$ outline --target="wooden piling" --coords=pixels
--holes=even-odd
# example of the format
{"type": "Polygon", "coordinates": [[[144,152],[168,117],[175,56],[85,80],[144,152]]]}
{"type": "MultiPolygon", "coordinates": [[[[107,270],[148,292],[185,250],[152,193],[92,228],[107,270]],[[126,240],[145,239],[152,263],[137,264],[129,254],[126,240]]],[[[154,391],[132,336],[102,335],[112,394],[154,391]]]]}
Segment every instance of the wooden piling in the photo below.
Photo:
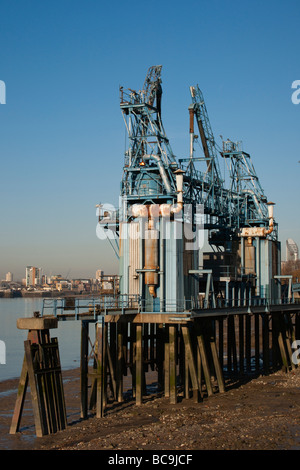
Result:
{"type": "MultiPolygon", "coordinates": [[[[90,409],[95,411],[98,418],[104,417],[106,409],[112,402],[123,402],[124,385],[122,377],[126,376],[132,380],[132,397],[138,407],[147,399],[146,373],[157,374],[158,391],[163,390],[171,404],[177,404],[183,397],[197,401],[217,393],[222,393],[226,390],[224,375],[228,381],[253,371],[252,359],[254,359],[255,371],[267,373],[281,366],[287,372],[296,367],[292,359],[292,342],[300,337],[300,314],[280,311],[280,308],[272,312],[265,310],[253,313],[239,304],[232,312],[219,310],[219,314],[201,315],[191,318],[185,314],[148,314],[106,315],[98,320],[81,320],[80,383],[81,396],[80,405],[81,418],[88,418],[89,378],[93,379],[90,391],[90,409]],[[89,322],[95,323],[95,345],[90,344],[89,329],[89,322]],[[94,356],[94,365],[89,368],[89,360],[94,356]],[[89,356],[89,344],[92,348],[89,356]]],[[[18,432],[27,386],[30,385],[37,436],[56,432],[66,426],[66,421],[58,346],[56,339],[50,340],[49,332],[35,330],[29,332],[27,341],[24,346],[25,352],[24,361],[20,379],[17,399],[10,432],[18,432]]]]}
{"type": "Polygon", "coordinates": [[[56,338],[50,339],[49,327],[57,328],[57,321],[52,321],[49,318],[45,319],[35,317],[31,318],[24,318],[17,324],[20,329],[29,329],[27,339],[24,343],[24,348],[25,352],[15,408],[9,433],[14,434],[19,431],[26,393],[28,384],[30,389],[36,433],[38,437],[54,433],[67,427],[67,421],[65,405],[59,353],[58,342],[56,338]]]}
{"type": "Polygon", "coordinates": [[[80,365],[80,374],[81,406],[81,413],[80,415],[82,419],[86,419],[88,412],[88,345],[89,323],[86,321],[81,321],[81,342],[80,365]]]}
{"type": "Polygon", "coordinates": [[[135,378],[136,384],[135,382],[136,394],[136,404],[141,406],[142,402],[143,380],[142,376],[143,374],[143,356],[142,345],[142,326],[143,325],[140,324],[136,325],[136,356],[135,360],[136,364],[135,371],[135,378]]]}
{"type": "Polygon", "coordinates": [[[177,403],[177,384],[176,361],[176,326],[172,325],[169,325],[169,372],[170,382],[169,380],[170,386],[170,403],[173,404],[177,403]]]}

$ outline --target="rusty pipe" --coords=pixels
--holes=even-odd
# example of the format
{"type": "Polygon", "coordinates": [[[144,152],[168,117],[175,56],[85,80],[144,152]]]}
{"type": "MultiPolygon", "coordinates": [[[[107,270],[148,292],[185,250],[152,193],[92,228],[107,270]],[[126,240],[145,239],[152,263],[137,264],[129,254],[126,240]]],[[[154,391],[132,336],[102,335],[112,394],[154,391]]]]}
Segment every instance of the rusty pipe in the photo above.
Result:
{"type": "Polygon", "coordinates": [[[183,208],[183,176],[185,172],[183,170],[179,169],[175,172],[176,177],[177,197],[177,204],[171,206],[171,212],[174,213],[180,213],[183,208]]]}
{"type": "Polygon", "coordinates": [[[145,258],[144,269],[146,270],[145,275],[145,284],[148,286],[150,295],[156,298],[156,287],[158,284],[158,272],[157,272],[159,268],[158,263],[158,239],[159,237],[158,230],[154,229],[151,224],[145,232],[144,260],[145,258]]]}
{"type": "Polygon", "coordinates": [[[269,223],[269,229],[265,231],[266,236],[267,235],[271,233],[274,229],[274,224],[273,209],[275,204],[273,202],[269,202],[268,205],[269,223]]]}

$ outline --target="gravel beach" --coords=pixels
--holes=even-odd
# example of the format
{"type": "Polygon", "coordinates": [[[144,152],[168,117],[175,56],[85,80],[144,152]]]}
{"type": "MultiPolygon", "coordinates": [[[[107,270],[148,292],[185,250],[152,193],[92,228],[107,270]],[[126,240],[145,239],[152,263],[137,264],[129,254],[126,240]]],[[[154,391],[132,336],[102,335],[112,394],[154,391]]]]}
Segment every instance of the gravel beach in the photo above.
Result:
{"type": "Polygon", "coordinates": [[[217,393],[199,403],[179,396],[177,405],[171,405],[169,399],[157,394],[151,394],[151,386],[141,406],[137,406],[130,396],[122,403],[108,406],[104,417],[99,419],[91,412],[87,420],[80,420],[79,369],[63,371],[64,389],[67,412],[68,428],[53,435],[36,438],[30,394],[28,389],[21,424],[21,432],[15,435],[10,435],[9,430],[16,397],[18,379],[0,382],[0,450],[17,450],[150,450],[194,451],[199,450],[300,450],[300,368],[296,370],[288,373],[280,371],[267,375],[262,375],[242,380],[229,382],[225,393],[217,393]]]}

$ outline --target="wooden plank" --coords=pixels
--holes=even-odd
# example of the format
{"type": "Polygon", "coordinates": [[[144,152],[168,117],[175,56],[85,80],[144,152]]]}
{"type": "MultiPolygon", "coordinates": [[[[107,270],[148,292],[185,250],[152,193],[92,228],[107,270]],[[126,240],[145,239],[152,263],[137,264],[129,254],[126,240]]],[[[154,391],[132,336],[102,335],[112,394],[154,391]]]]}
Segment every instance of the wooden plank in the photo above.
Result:
{"type": "Polygon", "coordinates": [[[66,427],[67,423],[60,363],[58,344],[57,338],[50,340],[49,330],[40,330],[38,331],[29,331],[28,336],[28,340],[24,342],[24,346],[25,352],[15,409],[10,431],[13,434],[19,430],[22,412],[25,399],[26,390],[29,382],[36,430],[36,435],[40,437],[46,434],[54,433],[66,427]]]}
{"type": "Polygon", "coordinates": [[[63,382],[61,370],[61,364],[59,351],[58,342],[57,338],[53,338],[51,343],[55,343],[57,347],[53,350],[53,354],[55,354],[55,360],[53,370],[55,381],[56,392],[59,422],[59,430],[65,429],[67,426],[67,417],[65,399],[63,386],[63,382]]]}
{"type": "Polygon", "coordinates": [[[268,371],[270,367],[269,354],[269,318],[268,314],[262,314],[262,332],[263,352],[263,367],[265,372],[269,372],[268,371]]]}
{"type": "Polygon", "coordinates": [[[186,362],[185,364],[187,376],[186,379],[186,396],[188,399],[189,392],[188,381],[188,377],[190,376],[192,384],[194,398],[198,403],[201,385],[198,381],[198,377],[197,372],[196,365],[192,349],[191,341],[191,337],[187,326],[182,326],[181,328],[184,341],[186,362]]]}
{"type": "Polygon", "coordinates": [[[107,369],[108,357],[107,353],[108,337],[108,325],[103,321],[102,320],[103,338],[103,355],[102,376],[103,397],[103,411],[102,415],[104,415],[104,411],[105,407],[107,404],[107,369]]]}
{"type": "Polygon", "coordinates": [[[96,325],[96,345],[97,343],[96,352],[97,356],[96,359],[97,369],[96,392],[96,417],[99,418],[103,417],[104,413],[104,404],[103,393],[104,383],[103,376],[104,378],[103,345],[103,324],[100,320],[96,325]]]}
{"type": "Polygon", "coordinates": [[[156,370],[155,369],[155,344],[156,332],[156,328],[159,326],[155,324],[150,324],[150,366],[152,371],[156,370]]]}
{"type": "Polygon", "coordinates": [[[165,330],[169,327],[167,325],[157,324],[156,327],[156,347],[155,356],[156,364],[158,372],[158,383],[160,388],[166,390],[165,384],[166,364],[165,349],[165,345],[169,340],[168,332],[165,330]]]}
{"type": "Polygon", "coordinates": [[[230,318],[232,317],[228,317],[227,320],[227,371],[230,372],[232,371],[232,338],[231,334],[232,334],[231,322],[230,318]]]}
{"type": "Polygon", "coordinates": [[[211,348],[214,365],[218,384],[220,394],[221,393],[225,392],[225,385],[222,370],[220,364],[215,341],[211,341],[211,348]]]}
{"type": "Polygon", "coordinates": [[[238,317],[239,325],[239,369],[240,373],[243,373],[244,371],[244,326],[244,317],[245,316],[241,315],[238,317]]]}
{"type": "Polygon", "coordinates": [[[209,397],[213,395],[213,391],[211,381],[211,374],[209,366],[209,362],[207,356],[206,350],[205,341],[202,329],[199,324],[198,326],[197,324],[197,339],[198,347],[200,352],[202,368],[203,368],[204,375],[206,387],[206,389],[209,397]]]}
{"type": "Polygon", "coordinates": [[[18,432],[20,428],[21,419],[24,406],[25,399],[28,383],[28,374],[26,358],[24,357],[18,388],[17,397],[13,415],[10,430],[10,434],[14,434],[18,432]]]}
{"type": "Polygon", "coordinates": [[[258,372],[260,366],[259,362],[260,354],[260,316],[259,314],[255,314],[254,321],[254,327],[255,331],[254,333],[255,337],[254,342],[255,340],[255,367],[258,372]]]}
{"type": "Polygon", "coordinates": [[[237,317],[233,316],[231,317],[230,317],[232,321],[232,344],[233,362],[233,367],[235,372],[237,373],[238,369],[237,360],[237,352],[236,341],[235,322],[236,318],[237,317]]]}
{"type": "Polygon", "coordinates": [[[275,314],[271,315],[272,327],[272,351],[271,349],[272,355],[272,364],[273,368],[277,368],[281,363],[281,357],[279,348],[278,337],[278,324],[277,319],[275,314]]]}
{"type": "MultiPolygon", "coordinates": [[[[48,432],[49,434],[56,433],[58,429],[55,411],[55,407],[53,398],[53,394],[52,373],[43,374],[44,367],[50,370],[49,358],[48,357],[48,352],[44,344],[40,344],[36,346],[35,372],[36,379],[38,391],[40,396],[40,406],[43,413],[44,411],[47,424],[48,432]]],[[[43,337],[42,341],[45,339],[43,337]]]]}
{"type": "Polygon", "coordinates": [[[117,393],[116,386],[116,380],[115,375],[116,377],[115,370],[115,363],[112,359],[111,348],[108,342],[106,343],[107,353],[107,357],[109,370],[110,378],[110,382],[114,399],[116,399],[116,391],[117,393]]]}
{"type": "Polygon", "coordinates": [[[141,406],[142,402],[142,391],[143,387],[142,384],[143,362],[142,338],[142,325],[136,325],[136,356],[135,360],[136,364],[135,376],[136,388],[136,404],[141,406]]]}
{"type": "Polygon", "coordinates": [[[246,327],[245,338],[246,358],[246,367],[247,371],[250,371],[251,369],[251,317],[249,313],[247,316],[246,314],[246,327]]]}
{"type": "Polygon", "coordinates": [[[285,328],[286,336],[285,334],[286,340],[286,345],[287,353],[289,358],[290,366],[292,370],[296,368],[296,366],[293,361],[292,358],[293,353],[291,345],[294,340],[295,342],[295,334],[291,318],[291,314],[287,313],[284,316],[285,324],[285,328]]]}
{"type": "Polygon", "coordinates": [[[218,321],[218,332],[219,336],[218,340],[219,346],[219,358],[221,370],[223,370],[224,364],[224,322],[224,318],[222,317],[217,319],[218,321]]]}
{"type": "Polygon", "coordinates": [[[176,361],[176,327],[173,325],[169,325],[169,355],[170,359],[169,363],[170,385],[170,403],[172,404],[176,404],[177,402],[177,384],[176,361]]]}
{"type": "Polygon", "coordinates": [[[286,353],[284,341],[284,333],[282,327],[282,321],[281,314],[276,313],[278,314],[273,314],[273,323],[276,333],[276,338],[279,350],[281,362],[281,366],[284,371],[287,372],[289,367],[288,360],[286,353]]]}
{"type": "Polygon", "coordinates": [[[210,340],[210,345],[213,361],[215,371],[217,379],[219,391],[221,393],[225,392],[225,385],[224,381],[223,374],[217,350],[215,335],[212,330],[212,328],[211,327],[210,340]]]}
{"type": "Polygon", "coordinates": [[[117,359],[116,372],[117,398],[118,402],[122,402],[123,400],[123,362],[124,361],[123,354],[123,329],[121,324],[117,324],[117,359]]]}
{"type": "Polygon", "coordinates": [[[88,322],[82,320],[81,327],[81,345],[80,368],[80,379],[81,401],[81,418],[86,420],[88,412],[88,331],[89,327],[88,322]]]}
{"type": "Polygon", "coordinates": [[[145,372],[148,372],[149,362],[149,324],[147,323],[143,325],[143,338],[144,336],[143,345],[143,350],[144,368],[145,372]]]}
{"type": "MultiPolygon", "coordinates": [[[[164,346],[164,362],[163,366],[164,372],[164,393],[165,397],[169,398],[170,396],[170,357],[169,336],[169,327],[167,324],[162,332],[162,335],[160,336],[164,335],[165,337],[163,342],[164,346]]],[[[160,325],[160,326],[162,330],[162,325],[160,325]]]]}
{"type": "Polygon", "coordinates": [[[144,313],[132,315],[133,314],[115,315],[107,315],[104,317],[106,323],[114,322],[119,323],[117,322],[132,323],[136,323],[140,324],[147,323],[152,324],[150,323],[176,324],[174,323],[180,324],[184,324],[190,321],[190,314],[185,314],[179,313],[173,312],[175,313],[144,313]]]}
{"type": "Polygon", "coordinates": [[[31,349],[31,344],[29,340],[24,342],[26,360],[28,373],[29,383],[32,401],[33,410],[35,425],[36,433],[37,437],[41,437],[49,432],[45,426],[45,422],[42,418],[42,411],[40,407],[40,402],[38,394],[36,379],[34,371],[33,361],[31,349]]]}

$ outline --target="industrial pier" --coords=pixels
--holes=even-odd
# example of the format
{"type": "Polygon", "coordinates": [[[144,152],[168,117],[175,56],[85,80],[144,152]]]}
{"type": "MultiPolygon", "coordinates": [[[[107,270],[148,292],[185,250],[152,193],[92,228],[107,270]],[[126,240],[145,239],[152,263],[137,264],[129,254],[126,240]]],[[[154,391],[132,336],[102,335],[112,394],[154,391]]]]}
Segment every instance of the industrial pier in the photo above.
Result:
{"type": "Polygon", "coordinates": [[[226,392],[227,379],[255,372],[266,373],[282,368],[288,372],[297,367],[293,346],[300,337],[300,305],[294,301],[291,276],[281,276],[281,249],[278,237],[278,228],[273,211],[274,205],[265,195],[249,154],[244,151],[241,142],[223,141],[221,148],[216,144],[203,95],[198,85],[190,86],[190,104],[187,111],[188,156],[180,159],[175,157],[162,123],[162,94],[161,65],[149,68],[142,90],[120,89],[120,106],[128,136],[121,184],[120,207],[115,209],[108,204],[97,204],[99,234],[110,241],[119,260],[120,292],[110,296],[101,296],[88,299],[45,299],[44,309],[33,318],[19,323],[19,327],[30,330],[25,347],[25,357],[11,433],[19,431],[23,403],[29,379],[33,400],[37,434],[41,436],[64,428],[67,424],[57,341],[50,338],[50,330],[57,327],[59,321],[81,321],[81,416],[86,419],[90,409],[94,409],[97,417],[103,417],[107,405],[124,400],[123,380],[126,375],[132,382],[132,397],[139,406],[147,394],[147,371],[157,375],[157,390],[176,404],[179,396],[197,401],[216,393],[226,392]],[[226,169],[226,179],[220,170],[220,161],[226,169]],[[94,326],[94,342],[91,341],[90,325],[94,326]],[[50,349],[54,352],[49,360],[44,360],[50,349]],[[201,147],[200,155],[195,151],[201,147]]]}

